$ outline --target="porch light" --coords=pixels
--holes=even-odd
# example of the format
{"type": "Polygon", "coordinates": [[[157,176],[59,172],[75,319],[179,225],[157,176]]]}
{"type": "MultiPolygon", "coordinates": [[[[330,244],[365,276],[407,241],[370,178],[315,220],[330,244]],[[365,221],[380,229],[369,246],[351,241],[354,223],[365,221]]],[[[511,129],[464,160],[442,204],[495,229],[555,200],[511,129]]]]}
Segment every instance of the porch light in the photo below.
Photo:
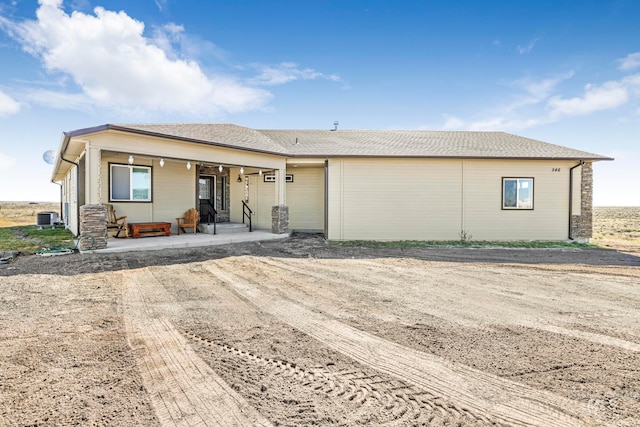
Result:
{"type": "Polygon", "coordinates": [[[134,158],[131,154],[128,158],[128,162],[131,166],[134,162],[134,158]]]}
{"type": "Polygon", "coordinates": [[[263,173],[261,169],[259,171],[259,176],[262,176],[263,173]]]}
{"type": "Polygon", "coordinates": [[[242,166],[240,169],[240,174],[244,174],[244,169],[242,166]]]}
{"type": "Polygon", "coordinates": [[[241,175],[239,173],[237,180],[238,183],[241,183],[242,181],[241,175]]]}
{"type": "Polygon", "coordinates": [[[190,170],[191,168],[191,163],[189,160],[186,165],[187,169],[190,170]]]}
{"type": "Polygon", "coordinates": [[[219,172],[222,172],[223,170],[223,166],[221,165],[220,164],[218,168],[219,172]]]}
{"type": "Polygon", "coordinates": [[[160,167],[163,167],[165,162],[164,163],[164,159],[162,157],[159,162],[160,167]]]}

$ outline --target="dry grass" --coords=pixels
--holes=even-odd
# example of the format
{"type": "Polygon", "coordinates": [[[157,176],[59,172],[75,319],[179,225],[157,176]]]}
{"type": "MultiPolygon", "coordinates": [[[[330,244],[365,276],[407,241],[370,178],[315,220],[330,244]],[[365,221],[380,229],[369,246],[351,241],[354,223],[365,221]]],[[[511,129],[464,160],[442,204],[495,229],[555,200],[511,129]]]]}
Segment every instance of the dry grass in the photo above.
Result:
{"type": "Polygon", "coordinates": [[[37,213],[45,211],[54,211],[60,213],[60,204],[57,202],[0,202],[0,228],[25,225],[35,225],[37,222],[37,213]]]}
{"type": "Polygon", "coordinates": [[[595,207],[593,219],[593,243],[606,247],[617,249],[625,252],[640,253],[640,207],[595,207]]]}
{"type": "Polygon", "coordinates": [[[640,207],[594,207],[594,238],[613,238],[631,241],[640,241],[640,207]]]}

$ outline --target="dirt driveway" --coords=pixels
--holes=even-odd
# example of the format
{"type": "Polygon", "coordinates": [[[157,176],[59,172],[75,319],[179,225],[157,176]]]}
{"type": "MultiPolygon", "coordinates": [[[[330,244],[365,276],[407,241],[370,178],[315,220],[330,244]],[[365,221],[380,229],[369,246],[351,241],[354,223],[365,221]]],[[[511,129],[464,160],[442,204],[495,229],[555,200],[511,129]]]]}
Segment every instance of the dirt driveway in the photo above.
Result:
{"type": "Polygon", "coordinates": [[[298,236],[285,241],[133,254],[22,257],[0,268],[0,425],[289,425],[640,425],[640,257],[602,249],[526,250],[434,248],[422,249],[354,248],[328,244],[320,238],[298,236]]]}

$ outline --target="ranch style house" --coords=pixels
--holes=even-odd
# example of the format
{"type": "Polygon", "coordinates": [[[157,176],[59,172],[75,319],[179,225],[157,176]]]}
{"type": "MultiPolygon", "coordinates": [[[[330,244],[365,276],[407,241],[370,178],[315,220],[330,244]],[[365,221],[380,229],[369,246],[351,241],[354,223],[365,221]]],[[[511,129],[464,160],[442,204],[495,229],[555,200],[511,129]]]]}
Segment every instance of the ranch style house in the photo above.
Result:
{"type": "Polygon", "coordinates": [[[172,222],[171,233],[178,232],[176,220],[192,207],[200,211],[200,223],[242,222],[250,214],[253,228],[286,234],[291,231],[320,232],[329,240],[497,240],[589,240],[592,232],[592,162],[611,158],[502,132],[394,130],[258,130],[231,124],[109,124],[63,133],[51,180],[61,185],[64,224],[75,234],[82,233],[81,206],[109,204],[130,222],[172,222]]]}

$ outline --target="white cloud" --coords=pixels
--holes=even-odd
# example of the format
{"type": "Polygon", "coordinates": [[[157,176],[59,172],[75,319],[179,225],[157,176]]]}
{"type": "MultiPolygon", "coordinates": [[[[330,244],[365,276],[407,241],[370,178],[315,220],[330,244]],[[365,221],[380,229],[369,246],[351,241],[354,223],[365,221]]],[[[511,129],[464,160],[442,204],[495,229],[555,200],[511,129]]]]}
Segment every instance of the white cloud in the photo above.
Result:
{"type": "Polygon", "coordinates": [[[0,117],[9,115],[17,113],[20,109],[20,104],[12,98],[1,91],[0,92],[0,117]]]}
{"type": "MultiPolygon", "coordinates": [[[[62,10],[62,0],[40,0],[40,6],[37,12],[37,20],[19,23],[3,22],[3,26],[22,43],[23,49],[41,60],[48,71],[68,74],[81,89],[82,94],[96,106],[128,111],[175,112],[209,115],[221,112],[238,112],[260,108],[270,100],[271,94],[264,90],[249,86],[230,76],[207,76],[194,60],[177,59],[178,54],[171,54],[170,43],[160,46],[144,36],[144,24],[129,17],[126,13],[108,11],[100,7],[94,9],[95,16],[75,11],[69,15],[62,10]]],[[[182,31],[182,27],[176,26],[172,29],[175,33],[182,31]]]]}
{"type": "Polygon", "coordinates": [[[511,100],[503,105],[495,107],[491,111],[485,112],[486,116],[484,117],[467,120],[455,116],[445,115],[445,121],[441,128],[446,129],[495,130],[516,131],[552,121],[549,117],[539,114],[531,114],[532,109],[540,108],[557,89],[559,84],[571,78],[575,74],[572,71],[541,79],[534,79],[530,77],[522,78],[509,83],[506,85],[517,90],[513,95],[511,100]]]}
{"type": "Polygon", "coordinates": [[[628,102],[631,94],[637,94],[640,87],[640,74],[628,76],[620,80],[606,82],[600,85],[594,85],[590,84],[585,87],[584,92],[581,96],[569,98],[563,98],[559,96],[553,97],[548,101],[548,108],[550,109],[552,116],[572,116],[588,114],[594,112],[616,108],[628,102]]]}
{"type": "MultiPolygon", "coordinates": [[[[627,76],[619,80],[610,81],[600,84],[590,84],[585,86],[583,92],[577,96],[569,97],[553,94],[557,92],[560,83],[574,76],[573,71],[553,77],[538,80],[522,79],[514,81],[511,86],[522,92],[514,95],[512,100],[508,104],[494,108],[490,111],[485,111],[484,116],[468,119],[452,116],[445,116],[445,121],[441,128],[447,129],[496,130],[504,130],[515,131],[550,123],[557,122],[564,118],[590,114],[600,111],[612,110],[631,103],[631,109],[625,114],[632,115],[639,111],[632,102],[640,98],[640,73],[627,76]]],[[[620,121],[631,120],[624,116],[620,121]]]]}
{"type": "Polygon", "coordinates": [[[442,127],[443,130],[455,130],[462,129],[466,127],[466,123],[461,119],[459,117],[448,115],[444,115],[445,119],[446,119],[445,122],[442,127]]]}
{"type": "Polygon", "coordinates": [[[159,10],[162,11],[167,8],[168,2],[168,0],[155,0],[155,3],[159,10]]]}
{"type": "Polygon", "coordinates": [[[212,59],[225,63],[227,62],[228,53],[211,42],[193,36],[186,33],[185,29],[182,25],[178,25],[174,23],[169,23],[159,27],[155,27],[152,31],[153,35],[149,42],[161,48],[170,59],[178,59],[178,53],[185,58],[203,58],[212,59]]]}
{"type": "Polygon", "coordinates": [[[516,51],[520,54],[522,55],[531,53],[536,44],[539,39],[540,38],[535,38],[527,44],[523,46],[519,45],[516,47],[516,51]]]}
{"type": "Polygon", "coordinates": [[[515,82],[515,86],[524,90],[529,94],[537,101],[547,98],[556,88],[559,84],[573,77],[574,73],[575,72],[571,71],[553,77],[536,80],[535,79],[527,78],[520,79],[515,82]]]}
{"type": "Polygon", "coordinates": [[[16,161],[15,159],[6,155],[1,152],[0,153],[0,171],[5,171],[10,169],[15,165],[16,161]]]}
{"type": "Polygon", "coordinates": [[[26,88],[23,95],[26,101],[56,109],[87,110],[93,108],[91,100],[83,94],[79,93],[66,93],[64,92],[51,90],[34,88],[26,88]]]}
{"type": "Polygon", "coordinates": [[[619,65],[619,69],[623,71],[627,71],[638,68],[640,67],[640,52],[628,54],[625,58],[618,59],[619,65]]]}
{"type": "Polygon", "coordinates": [[[336,82],[341,82],[340,77],[334,74],[325,74],[309,68],[303,69],[298,68],[298,64],[285,62],[275,66],[263,65],[253,65],[258,69],[259,74],[251,80],[257,84],[267,86],[279,85],[299,80],[309,80],[324,79],[336,82]]]}

